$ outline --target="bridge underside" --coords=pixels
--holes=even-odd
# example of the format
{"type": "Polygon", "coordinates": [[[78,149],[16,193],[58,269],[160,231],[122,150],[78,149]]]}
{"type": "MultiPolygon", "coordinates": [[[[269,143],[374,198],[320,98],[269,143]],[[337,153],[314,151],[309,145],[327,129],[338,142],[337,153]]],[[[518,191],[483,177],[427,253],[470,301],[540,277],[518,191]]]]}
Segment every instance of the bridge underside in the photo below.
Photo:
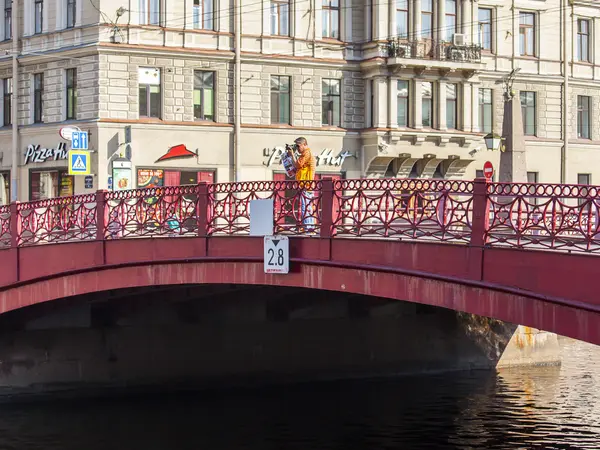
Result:
{"type": "MultiPolygon", "coordinates": [[[[495,368],[503,356],[517,326],[493,320],[431,306],[340,292],[270,286],[221,284],[193,285],[183,284],[101,291],[43,303],[0,315],[0,358],[3,370],[0,376],[0,398],[6,393],[54,392],[75,389],[79,392],[117,386],[140,387],[209,387],[401,374],[420,374],[435,371],[495,368]]],[[[538,350],[538,362],[554,362],[555,354],[538,350]]],[[[546,350],[555,351],[555,347],[546,345],[546,350]]]]}

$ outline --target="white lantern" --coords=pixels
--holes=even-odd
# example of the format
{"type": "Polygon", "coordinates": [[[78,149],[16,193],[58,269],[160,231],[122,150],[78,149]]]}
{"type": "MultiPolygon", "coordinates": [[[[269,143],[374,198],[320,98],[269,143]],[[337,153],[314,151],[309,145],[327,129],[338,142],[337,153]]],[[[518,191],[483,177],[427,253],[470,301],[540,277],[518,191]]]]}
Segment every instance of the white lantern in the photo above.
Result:
{"type": "Polygon", "coordinates": [[[488,150],[496,151],[500,149],[502,138],[498,135],[492,132],[492,133],[487,134],[484,138],[485,143],[488,150]]]}

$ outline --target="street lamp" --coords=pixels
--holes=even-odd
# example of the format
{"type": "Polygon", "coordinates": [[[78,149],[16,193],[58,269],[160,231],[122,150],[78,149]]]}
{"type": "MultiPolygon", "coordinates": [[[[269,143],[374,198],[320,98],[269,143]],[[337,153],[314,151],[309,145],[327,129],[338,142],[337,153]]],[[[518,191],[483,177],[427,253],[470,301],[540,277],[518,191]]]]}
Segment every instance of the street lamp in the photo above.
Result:
{"type": "Polygon", "coordinates": [[[486,145],[487,150],[495,151],[499,150],[503,152],[505,151],[505,147],[503,142],[504,140],[502,137],[492,132],[483,137],[486,145]]]}

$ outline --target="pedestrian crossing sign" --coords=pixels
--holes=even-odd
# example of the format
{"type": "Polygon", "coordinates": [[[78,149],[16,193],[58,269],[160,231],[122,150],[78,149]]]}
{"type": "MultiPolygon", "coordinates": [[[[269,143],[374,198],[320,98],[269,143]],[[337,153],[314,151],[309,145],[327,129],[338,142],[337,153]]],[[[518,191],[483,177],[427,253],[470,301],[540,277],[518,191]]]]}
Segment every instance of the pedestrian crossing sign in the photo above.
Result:
{"type": "Polygon", "coordinates": [[[90,175],[90,151],[73,150],[69,150],[69,175],[90,175]]]}

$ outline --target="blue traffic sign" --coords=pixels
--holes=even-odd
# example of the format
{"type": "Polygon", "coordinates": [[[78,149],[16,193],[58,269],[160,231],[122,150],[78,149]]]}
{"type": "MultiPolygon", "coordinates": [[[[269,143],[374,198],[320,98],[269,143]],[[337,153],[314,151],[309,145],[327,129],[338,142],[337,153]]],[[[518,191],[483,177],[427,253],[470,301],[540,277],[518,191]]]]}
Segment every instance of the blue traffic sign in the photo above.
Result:
{"type": "Polygon", "coordinates": [[[91,171],[90,162],[90,153],[86,151],[76,150],[70,150],[69,153],[69,175],[90,175],[91,171]]]}
{"type": "Polygon", "coordinates": [[[71,138],[72,142],[71,147],[74,150],[88,150],[88,133],[80,131],[74,131],[71,138]]]}

